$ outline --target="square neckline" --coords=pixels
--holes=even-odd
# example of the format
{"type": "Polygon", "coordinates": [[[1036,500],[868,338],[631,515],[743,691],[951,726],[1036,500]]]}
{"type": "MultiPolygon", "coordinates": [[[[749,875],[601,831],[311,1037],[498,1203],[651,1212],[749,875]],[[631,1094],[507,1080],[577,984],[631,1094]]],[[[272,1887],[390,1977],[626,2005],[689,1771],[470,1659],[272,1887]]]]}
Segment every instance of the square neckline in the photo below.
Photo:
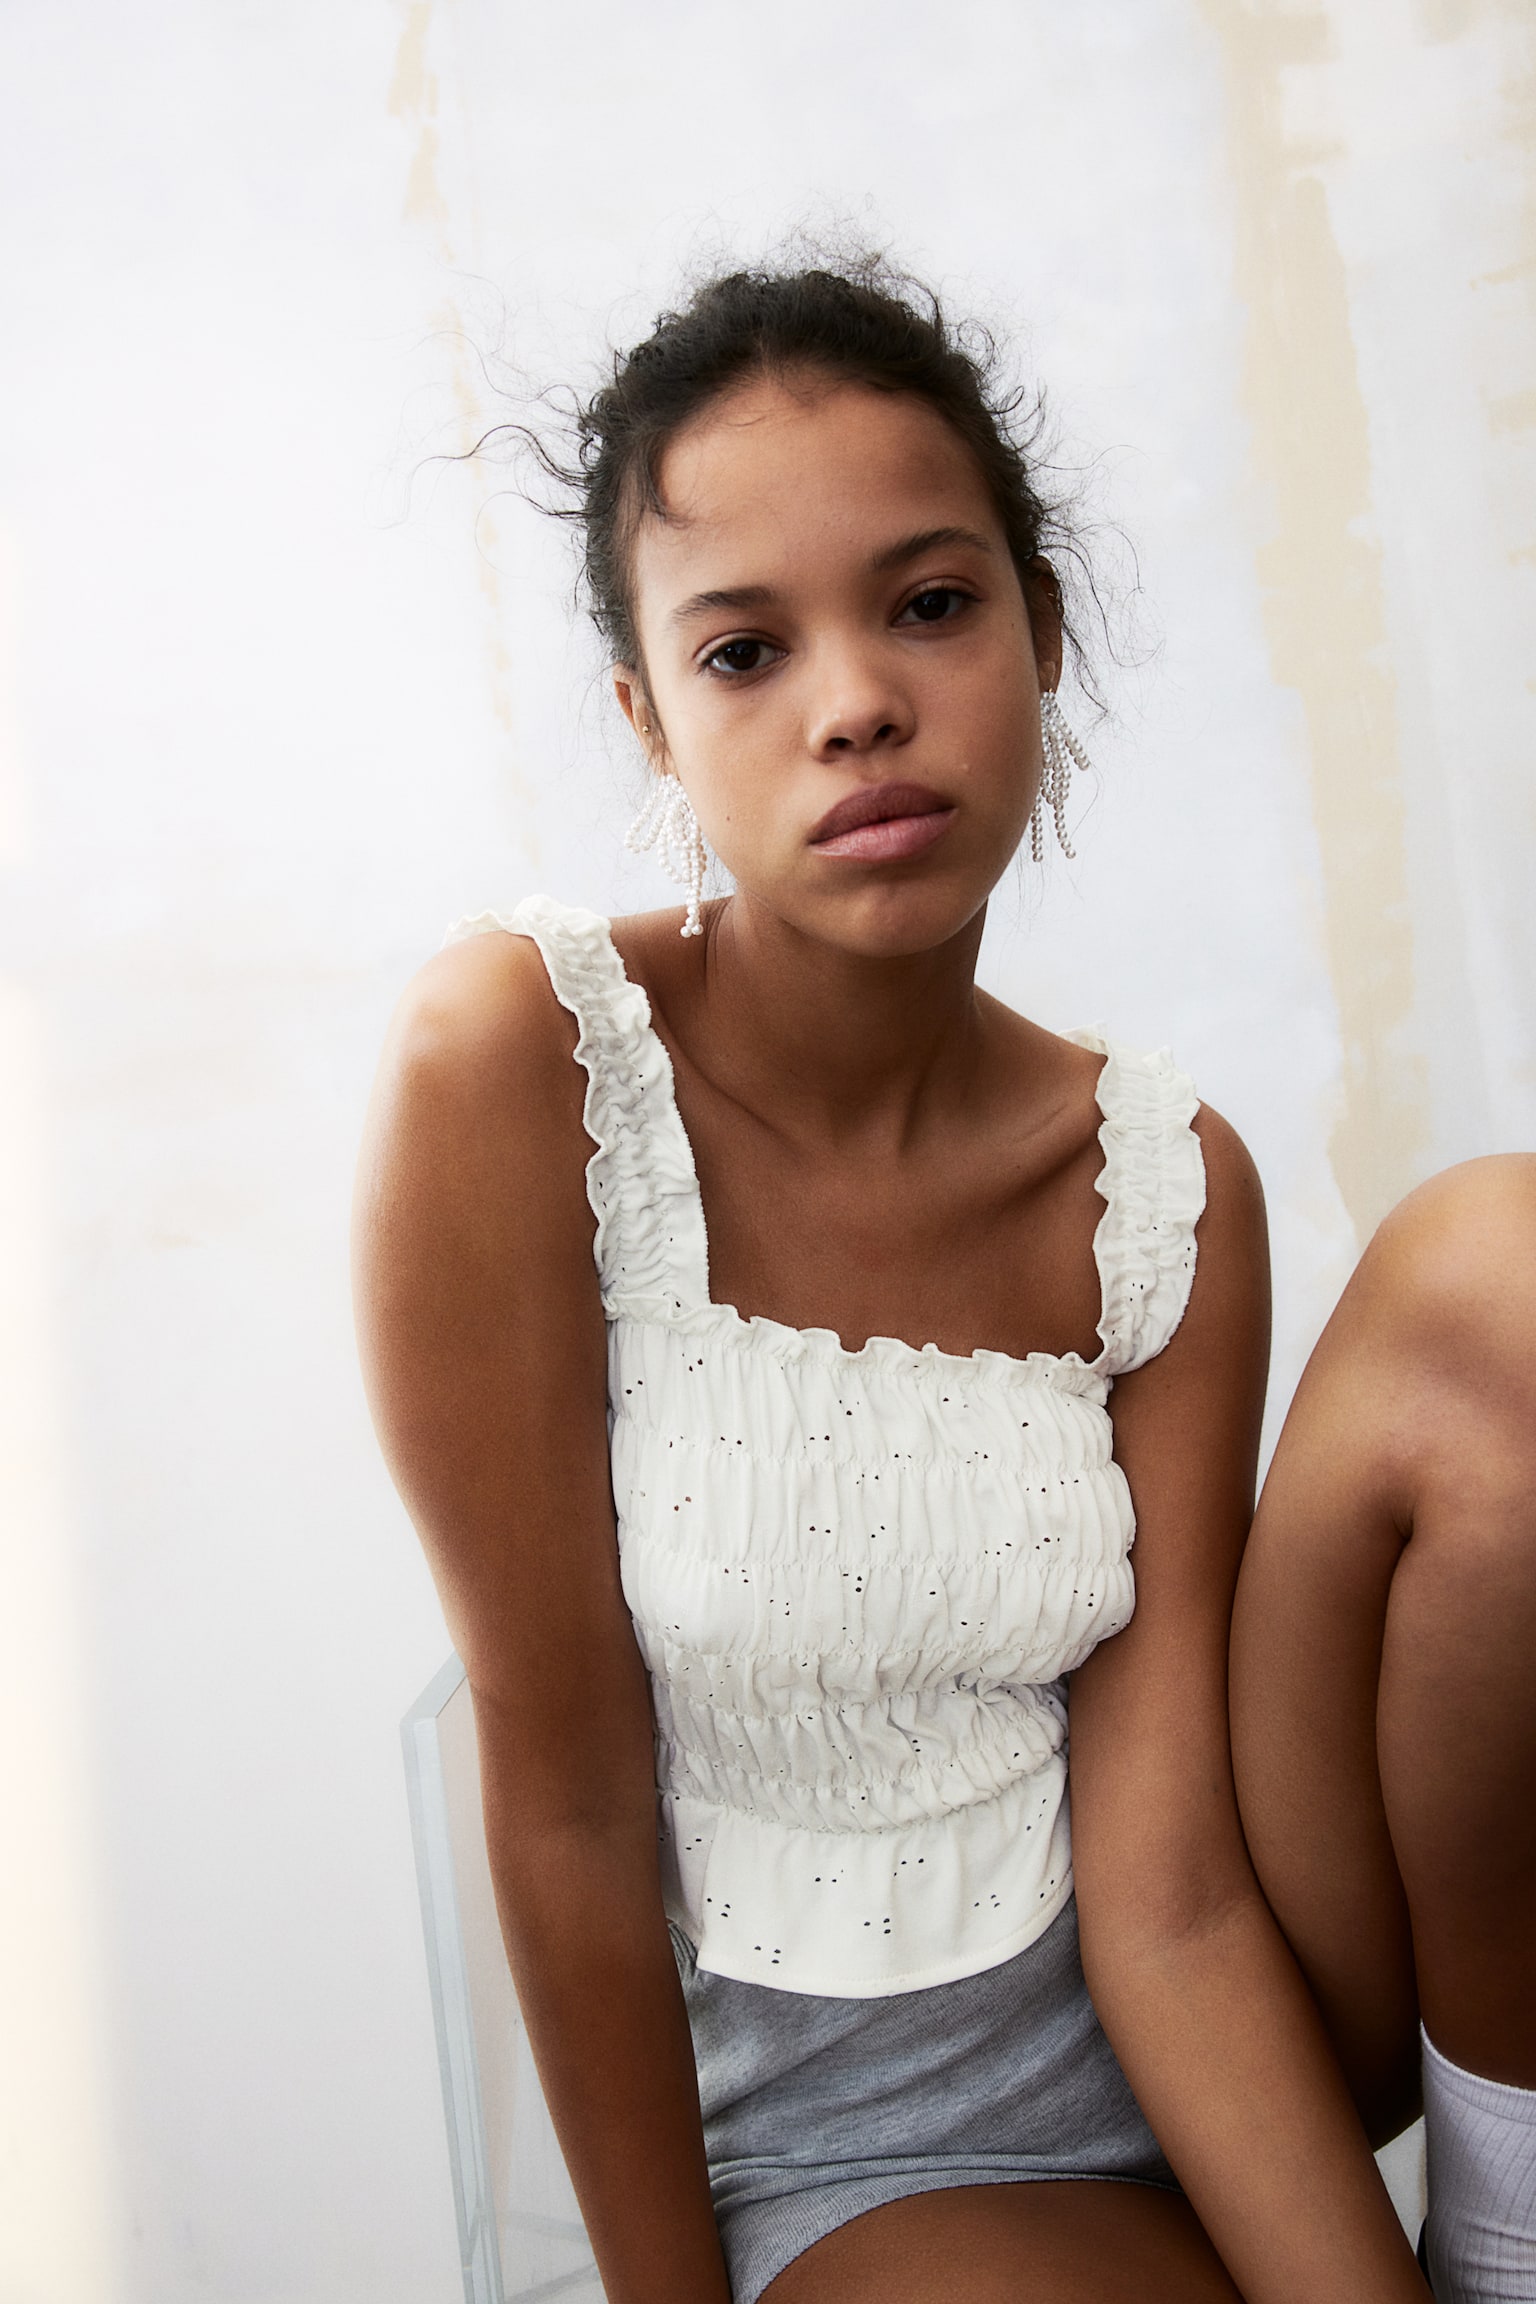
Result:
{"type": "Polygon", "coordinates": [[[722,1342],[760,1339],[785,1362],[794,1354],[836,1355],[849,1365],[991,1371],[998,1380],[1030,1377],[1103,1402],[1113,1381],[1159,1355],[1181,1325],[1199,1261],[1197,1227],[1206,1204],[1206,1167],[1196,1127],[1201,1097],[1165,1047],[1143,1056],[1114,1045],[1100,1029],[1078,1029],[1062,1036],[1103,1058],[1095,1088],[1104,1164],[1094,1188],[1105,1204],[1092,1243],[1101,1289],[1100,1350],[1093,1358],[1037,1352],[1023,1359],[982,1345],[963,1355],[878,1336],[852,1352],[832,1330],[793,1328],[715,1301],[709,1294],[707,1230],[693,1149],[677,1107],[671,1058],[652,1021],[648,994],[627,975],[606,916],[530,893],[509,914],[487,909],[450,925],[445,945],[495,931],[527,939],[537,948],[553,995],[578,1025],[575,1058],[586,1077],[582,1122],[593,1148],[585,1167],[586,1194],[596,1220],[593,1248],[605,1316],[713,1328],[722,1342]]]}
{"type": "MultiPolygon", "coordinates": [[[[630,974],[614,937],[609,916],[591,915],[601,923],[606,950],[621,983],[633,993],[644,1010],[639,1027],[656,1060],[662,1110],[685,1154],[688,1185],[703,1257],[704,1300],[689,1310],[705,1323],[722,1327],[744,1340],[758,1335],[780,1347],[816,1348],[849,1363],[902,1361],[964,1370],[983,1368],[1036,1376],[1044,1369],[1111,1382],[1111,1372],[1102,1366],[1112,1348],[1109,1278],[1099,1243],[1113,1209],[1107,1183],[1112,1168],[1103,1134],[1113,1120],[1102,1095],[1113,1052],[1097,1029],[1076,1029],[1059,1036],[1102,1057],[1095,1079],[1095,1103],[1101,1119],[1097,1135],[1105,1159],[1093,1187],[1106,1205],[1093,1234],[1092,1248],[1099,1285],[1099,1351],[1090,1362],[1075,1349],[1061,1355],[1037,1348],[1022,1356],[980,1345],[967,1353],[949,1352],[932,1341],[917,1346],[904,1338],[874,1333],[858,1348],[847,1347],[836,1329],[789,1324],[766,1314],[744,1315],[735,1304],[715,1298],[711,1292],[709,1235],[694,1147],[677,1100],[675,1070],[667,1043],[657,1028],[647,987],[630,974]]],[[[587,1163],[588,1179],[603,1149],[594,1137],[594,1149],[587,1163]]],[[[591,1200],[600,1222],[603,1212],[591,1200]]]]}

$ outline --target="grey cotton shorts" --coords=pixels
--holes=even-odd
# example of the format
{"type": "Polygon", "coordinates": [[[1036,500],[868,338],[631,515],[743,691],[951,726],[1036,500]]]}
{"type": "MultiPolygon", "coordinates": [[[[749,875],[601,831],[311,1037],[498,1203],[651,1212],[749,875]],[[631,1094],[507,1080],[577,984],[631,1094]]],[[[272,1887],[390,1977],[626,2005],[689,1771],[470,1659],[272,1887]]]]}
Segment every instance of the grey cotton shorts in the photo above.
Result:
{"type": "Polygon", "coordinates": [[[920,2192],[986,2183],[1095,2178],[1177,2187],[1093,2011],[1079,1960],[1075,1903],[1069,1902],[1041,1939],[998,1967],[938,1986],[878,1999],[829,1998],[782,1991],[699,1971],[686,1937],[672,1932],[692,2028],[714,2202],[736,2304],[753,2304],[785,2265],[838,2226],[880,2205],[920,2192]]]}

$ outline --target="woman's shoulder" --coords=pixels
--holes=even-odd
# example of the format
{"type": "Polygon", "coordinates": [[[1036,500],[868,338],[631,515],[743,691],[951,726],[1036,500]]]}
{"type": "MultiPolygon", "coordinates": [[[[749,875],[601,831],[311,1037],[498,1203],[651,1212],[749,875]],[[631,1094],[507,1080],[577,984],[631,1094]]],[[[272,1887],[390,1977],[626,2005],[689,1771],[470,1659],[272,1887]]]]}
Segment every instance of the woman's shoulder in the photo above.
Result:
{"type": "Polygon", "coordinates": [[[1089,1068],[1093,1098],[1108,1126],[1143,1138],[1149,1153],[1160,1138],[1167,1156],[1193,1145],[1204,1186],[1202,1205],[1231,1209],[1244,1227],[1263,1222],[1263,1193],[1257,1167],[1240,1133],[1224,1115],[1201,1096],[1197,1086],[1167,1046],[1144,1050],[1121,1043],[1098,1027],[1049,1036],[1089,1068]]]}
{"type": "Polygon", "coordinates": [[[1531,1293],[1536,1279],[1536,1154],[1501,1154],[1469,1160],[1427,1179],[1392,1210],[1371,1238],[1341,1303],[1339,1325],[1366,1345],[1371,1356],[1446,1365],[1463,1378],[1479,1381],[1477,1372],[1494,1360],[1529,1370],[1532,1357],[1531,1293]]]}
{"type": "Polygon", "coordinates": [[[478,1167],[481,1149],[508,1179],[528,1163],[563,1169],[590,1152],[583,1130],[583,1078],[575,1062],[576,1022],[559,1001],[537,944],[523,934],[477,934],[450,942],[415,972],[398,1003],[381,1064],[378,1097],[394,1126],[436,1149],[443,1166],[478,1167]]]}
{"type": "Polygon", "coordinates": [[[557,1055],[569,1065],[574,1045],[574,1026],[558,1000],[537,944],[521,933],[501,933],[457,937],[419,968],[400,999],[393,1036],[400,1060],[446,1088],[464,1079],[486,1084],[541,1067],[557,1055]]]}
{"type": "Polygon", "coordinates": [[[1195,1137],[1209,1162],[1236,1178],[1253,1166],[1235,1128],[1201,1098],[1195,1084],[1166,1046],[1148,1051],[1124,1042],[1100,1026],[1058,1031],[1033,1021],[989,993],[980,994],[1005,1054],[1006,1068],[1014,1082],[1072,1102],[1086,1131],[1095,1135],[1105,1123],[1155,1135],[1195,1137]]]}
{"type": "Polygon", "coordinates": [[[1267,1224],[1263,1187],[1256,1164],[1239,1131],[1207,1101],[1167,1047],[1146,1051],[1125,1045],[1099,1027],[1060,1034],[1015,1018],[1031,1039],[1021,1045],[1036,1064],[1047,1058],[1069,1090],[1079,1127],[1094,1134],[1106,1157],[1099,1185],[1110,1206],[1102,1250],[1124,1276],[1127,1290],[1144,1316],[1148,1259],[1170,1266],[1169,1289],[1182,1306],[1195,1270],[1195,1244],[1205,1266],[1244,1272],[1267,1265],[1267,1224]]]}

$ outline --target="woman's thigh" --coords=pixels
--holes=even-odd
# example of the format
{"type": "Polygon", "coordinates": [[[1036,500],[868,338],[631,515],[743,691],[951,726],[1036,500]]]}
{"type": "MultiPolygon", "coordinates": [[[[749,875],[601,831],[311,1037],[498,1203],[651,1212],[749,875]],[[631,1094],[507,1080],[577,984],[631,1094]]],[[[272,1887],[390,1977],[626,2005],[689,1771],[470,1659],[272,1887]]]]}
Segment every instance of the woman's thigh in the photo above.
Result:
{"type": "Polygon", "coordinates": [[[1280,1441],[1244,1563],[1232,1636],[1233,1739],[1243,1820],[1263,1886],[1309,1979],[1375,2141],[1394,2133],[1416,2110],[1420,2005],[1433,2037],[1457,2061],[1525,2086],[1536,2062],[1527,1952],[1536,1923],[1536,1581],[1536,1160],[1493,1160],[1452,1172],[1416,1194],[1379,1232],[1310,1363],[1280,1441]]]}
{"type": "Polygon", "coordinates": [[[969,2304],[1237,2304],[1238,2294],[1184,2197],[1146,2185],[1084,2179],[993,2184],[917,2194],[867,2212],[835,2230],[796,2259],[763,2291],[763,2304],[952,2304],[960,2296],[969,2304]]]}

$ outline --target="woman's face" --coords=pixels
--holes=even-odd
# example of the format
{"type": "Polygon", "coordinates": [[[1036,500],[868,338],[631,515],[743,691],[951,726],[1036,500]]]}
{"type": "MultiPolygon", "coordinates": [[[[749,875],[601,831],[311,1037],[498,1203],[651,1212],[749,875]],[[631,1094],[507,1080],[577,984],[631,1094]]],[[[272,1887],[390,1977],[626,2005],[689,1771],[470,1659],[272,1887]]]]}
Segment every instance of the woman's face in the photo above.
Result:
{"type": "Polygon", "coordinates": [[[971,921],[1012,858],[1027,824],[1041,776],[1039,693],[1059,672],[1060,627],[1042,584],[1032,622],[1001,526],[970,452],[927,401],[809,375],[750,383],[716,401],[667,447],[658,477],[665,518],[643,517],[634,546],[635,621],[646,677],[621,669],[617,692],[657,766],[679,775],[709,840],[746,896],[819,940],[876,957],[933,949],[971,921]]]}

